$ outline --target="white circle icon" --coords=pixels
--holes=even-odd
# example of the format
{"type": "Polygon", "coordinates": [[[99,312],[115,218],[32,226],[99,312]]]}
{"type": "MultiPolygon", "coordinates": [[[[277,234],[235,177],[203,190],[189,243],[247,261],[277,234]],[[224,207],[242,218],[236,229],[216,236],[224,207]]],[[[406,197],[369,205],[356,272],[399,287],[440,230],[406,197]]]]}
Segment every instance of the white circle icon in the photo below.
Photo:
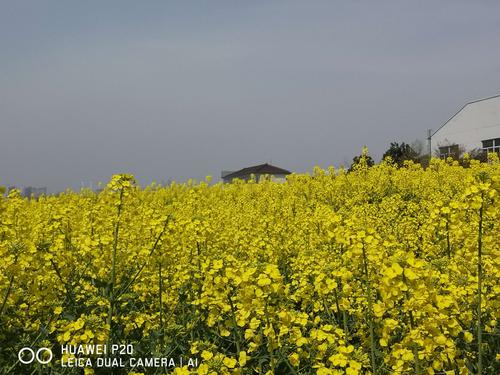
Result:
{"type": "Polygon", "coordinates": [[[36,357],[37,361],[41,364],[46,364],[50,362],[52,360],[53,356],[51,349],[44,347],[40,348],[39,348],[36,353],[36,357]],[[47,360],[43,361],[40,355],[41,351],[45,351],[49,353],[49,356],[47,360]]]}
{"type": "Polygon", "coordinates": [[[28,347],[24,347],[19,351],[18,356],[19,361],[24,364],[28,364],[32,363],[35,358],[35,354],[33,350],[32,349],[28,347]],[[29,361],[25,361],[22,357],[22,354],[27,351],[31,353],[31,358],[29,361]]]}

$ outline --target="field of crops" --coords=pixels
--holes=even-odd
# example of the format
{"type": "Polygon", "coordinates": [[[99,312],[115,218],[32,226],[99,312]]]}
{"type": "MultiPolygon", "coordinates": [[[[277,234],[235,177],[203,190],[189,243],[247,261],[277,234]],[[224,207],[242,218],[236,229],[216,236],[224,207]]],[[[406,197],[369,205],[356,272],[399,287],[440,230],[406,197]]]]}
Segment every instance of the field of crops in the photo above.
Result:
{"type": "MultiPolygon", "coordinates": [[[[362,163],[353,171],[316,169],[313,175],[291,175],[284,184],[270,181],[211,185],[207,182],[138,188],[131,175],[115,175],[102,193],[70,192],[29,201],[14,191],[0,199],[0,373],[67,374],[111,373],[109,369],[62,367],[61,344],[133,344],[135,357],[196,357],[199,365],[191,370],[199,374],[441,374],[499,374],[500,329],[496,323],[500,313],[500,165],[496,157],[488,163],[472,162],[465,168],[452,161],[433,160],[429,168],[410,163],[399,169],[387,162],[369,168],[362,163]],[[50,363],[25,365],[18,360],[18,352],[21,347],[51,347],[55,358],[50,363]]],[[[139,368],[115,368],[114,373],[189,373],[188,367],[166,368],[139,368]]]]}

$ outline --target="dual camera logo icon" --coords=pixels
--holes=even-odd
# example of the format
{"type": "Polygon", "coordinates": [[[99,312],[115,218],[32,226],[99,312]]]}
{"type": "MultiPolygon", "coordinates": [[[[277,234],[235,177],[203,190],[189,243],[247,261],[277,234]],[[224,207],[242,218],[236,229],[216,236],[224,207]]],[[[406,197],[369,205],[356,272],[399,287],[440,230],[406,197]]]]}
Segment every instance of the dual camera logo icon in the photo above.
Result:
{"type": "Polygon", "coordinates": [[[21,363],[26,364],[30,364],[36,360],[40,364],[48,364],[52,360],[53,356],[51,349],[44,347],[39,348],[36,352],[32,349],[28,347],[23,347],[18,353],[18,358],[21,363]],[[44,353],[48,353],[48,357],[47,355],[44,359],[44,353]]]}

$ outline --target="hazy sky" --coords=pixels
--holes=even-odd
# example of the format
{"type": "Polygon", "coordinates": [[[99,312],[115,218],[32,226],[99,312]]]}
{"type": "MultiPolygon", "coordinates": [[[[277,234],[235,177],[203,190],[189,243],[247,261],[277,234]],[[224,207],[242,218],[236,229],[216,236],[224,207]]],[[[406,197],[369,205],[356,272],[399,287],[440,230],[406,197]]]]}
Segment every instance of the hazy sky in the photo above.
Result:
{"type": "Polygon", "coordinates": [[[348,164],[365,143],[377,161],[392,140],[411,142],[425,137],[427,127],[436,129],[469,100],[500,94],[500,2],[496,1],[252,1],[46,1],[0,0],[0,185],[48,186],[51,191],[80,187],[82,181],[107,181],[113,173],[132,172],[142,184],[170,179],[218,177],[222,169],[233,170],[266,161],[297,172],[310,171],[314,165],[322,166],[348,164]]]}

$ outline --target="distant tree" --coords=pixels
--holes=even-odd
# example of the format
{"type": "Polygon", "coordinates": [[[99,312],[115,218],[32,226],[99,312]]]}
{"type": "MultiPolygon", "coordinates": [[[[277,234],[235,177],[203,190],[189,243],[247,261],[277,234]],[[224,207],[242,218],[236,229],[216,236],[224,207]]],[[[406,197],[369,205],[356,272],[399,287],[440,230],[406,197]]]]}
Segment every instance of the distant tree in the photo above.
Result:
{"type": "Polygon", "coordinates": [[[419,153],[412,148],[409,144],[404,143],[404,142],[400,144],[396,142],[391,142],[390,147],[383,155],[383,159],[389,156],[395,164],[396,163],[400,168],[402,166],[405,160],[418,161],[419,157],[419,153]]]}
{"type": "Polygon", "coordinates": [[[481,149],[474,149],[461,155],[459,159],[460,164],[464,167],[466,168],[470,167],[470,164],[471,160],[477,160],[481,162],[487,162],[488,160],[488,153],[481,149]]]}
{"type": "Polygon", "coordinates": [[[419,139],[417,139],[410,144],[411,147],[419,156],[420,157],[425,154],[427,153],[426,146],[425,148],[425,143],[421,140],[419,139]]]}
{"type": "Polygon", "coordinates": [[[375,164],[373,158],[368,154],[368,150],[366,146],[363,149],[362,154],[354,157],[351,165],[348,171],[350,172],[359,167],[366,165],[367,167],[371,167],[375,164]]]}
{"type": "Polygon", "coordinates": [[[488,160],[488,153],[481,149],[478,148],[471,150],[469,153],[470,158],[476,160],[478,160],[482,162],[487,162],[488,160]]]}
{"type": "Polygon", "coordinates": [[[410,145],[417,155],[415,162],[420,164],[425,167],[429,166],[429,162],[430,156],[429,158],[428,148],[425,142],[419,139],[414,140],[410,145]]]}

